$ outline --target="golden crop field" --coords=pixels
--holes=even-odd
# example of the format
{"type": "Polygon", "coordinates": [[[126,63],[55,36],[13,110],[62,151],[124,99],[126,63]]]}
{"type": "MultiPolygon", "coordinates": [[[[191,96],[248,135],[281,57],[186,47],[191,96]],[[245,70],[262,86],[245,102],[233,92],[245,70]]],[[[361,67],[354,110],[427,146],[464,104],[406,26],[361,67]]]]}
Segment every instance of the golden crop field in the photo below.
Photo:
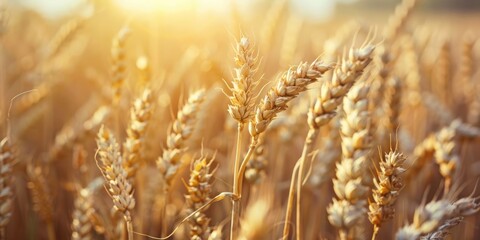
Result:
{"type": "Polygon", "coordinates": [[[480,157],[480,6],[472,1],[399,0],[395,1],[361,0],[357,1],[269,0],[246,1],[228,0],[79,0],[70,9],[54,13],[54,1],[20,0],[0,3],[0,140],[0,229],[0,239],[106,239],[110,240],[156,239],[231,240],[390,239],[404,240],[427,239],[480,239],[479,189],[480,157]]]}

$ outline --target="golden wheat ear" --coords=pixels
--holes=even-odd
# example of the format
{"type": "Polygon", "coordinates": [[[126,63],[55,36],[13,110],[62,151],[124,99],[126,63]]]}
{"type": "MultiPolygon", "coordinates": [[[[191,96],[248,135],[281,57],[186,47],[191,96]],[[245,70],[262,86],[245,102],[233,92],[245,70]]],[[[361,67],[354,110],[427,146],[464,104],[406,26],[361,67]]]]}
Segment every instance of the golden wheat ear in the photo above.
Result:
{"type": "MultiPolygon", "coordinates": [[[[187,209],[187,213],[190,214],[201,207],[208,203],[211,199],[213,175],[217,169],[212,169],[213,158],[201,157],[193,162],[192,168],[187,186],[187,195],[185,195],[187,209]]],[[[209,236],[213,231],[210,225],[210,219],[205,212],[208,208],[205,208],[195,214],[189,220],[190,229],[189,233],[190,239],[208,239],[209,236]]]]}
{"type": "Polygon", "coordinates": [[[133,234],[132,213],[136,203],[133,195],[134,189],[132,184],[129,180],[127,170],[123,167],[124,162],[120,153],[120,148],[113,134],[106,128],[102,126],[97,135],[97,140],[98,154],[97,165],[101,171],[105,179],[106,185],[106,189],[113,201],[115,210],[123,214],[127,227],[128,239],[133,240],[133,234]]]}
{"type": "Polygon", "coordinates": [[[400,192],[404,188],[404,183],[401,176],[406,170],[403,166],[406,160],[402,153],[390,150],[380,162],[379,170],[377,170],[377,176],[374,180],[374,188],[372,192],[373,200],[369,204],[369,211],[368,215],[370,222],[374,225],[373,238],[377,235],[382,223],[394,218],[395,212],[395,204],[400,192]]]}
{"type": "Polygon", "coordinates": [[[197,120],[197,115],[200,110],[201,105],[205,98],[205,90],[201,89],[191,94],[188,99],[186,104],[179,110],[175,119],[169,131],[167,138],[166,147],[163,152],[162,156],[159,157],[157,161],[157,166],[159,169],[166,182],[166,189],[167,191],[182,164],[182,157],[186,150],[186,143],[194,132],[197,120]]]}
{"type": "Polygon", "coordinates": [[[448,200],[444,199],[423,204],[416,209],[412,223],[401,228],[396,234],[396,240],[410,240],[422,238],[431,239],[435,236],[440,236],[447,235],[449,230],[461,222],[460,220],[465,217],[473,215],[480,210],[480,205],[477,197],[465,197],[453,202],[453,203],[448,200]]]}

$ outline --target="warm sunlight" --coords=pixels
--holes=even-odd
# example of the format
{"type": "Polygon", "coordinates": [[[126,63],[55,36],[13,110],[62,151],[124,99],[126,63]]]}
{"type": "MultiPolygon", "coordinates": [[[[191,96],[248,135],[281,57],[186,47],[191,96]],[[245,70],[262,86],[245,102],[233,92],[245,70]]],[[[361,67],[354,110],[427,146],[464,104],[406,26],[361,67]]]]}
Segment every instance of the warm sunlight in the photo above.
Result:
{"type": "Polygon", "coordinates": [[[166,11],[175,11],[183,8],[189,6],[187,5],[193,1],[189,0],[179,0],[175,1],[167,0],[117,0],[118,5],[126,10],[130,11],[133,13],[147,13],[156,12],[161,10],[166,11]]]}

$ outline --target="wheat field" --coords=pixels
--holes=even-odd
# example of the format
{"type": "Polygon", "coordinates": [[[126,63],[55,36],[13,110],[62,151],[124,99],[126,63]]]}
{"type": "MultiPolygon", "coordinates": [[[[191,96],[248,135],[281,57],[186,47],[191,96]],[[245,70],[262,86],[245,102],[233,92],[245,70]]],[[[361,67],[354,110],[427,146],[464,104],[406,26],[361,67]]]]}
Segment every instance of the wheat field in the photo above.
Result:
{"type": "Polygon", "coordinates": [[[449,9],[435,10],[435,1],[399,0],[374,8],[377,1],[337,4],[332,16],[315,20],[291,0],[256,1],[249,7],[242,1],[159,1],[140,10],[135,8],[150,1],[141,0],[123,9],[114,1],[86,0],[61,17],[53,18],[13,1],[8,1],[0,6],[0,231],[0,239],[109,239],[192,239],[196,240],[337,239],[343,240],[366,239],[480,239],[480,193],[477,188],[480,175],[480,69],[479,7],[463,11],[449,9]]]}

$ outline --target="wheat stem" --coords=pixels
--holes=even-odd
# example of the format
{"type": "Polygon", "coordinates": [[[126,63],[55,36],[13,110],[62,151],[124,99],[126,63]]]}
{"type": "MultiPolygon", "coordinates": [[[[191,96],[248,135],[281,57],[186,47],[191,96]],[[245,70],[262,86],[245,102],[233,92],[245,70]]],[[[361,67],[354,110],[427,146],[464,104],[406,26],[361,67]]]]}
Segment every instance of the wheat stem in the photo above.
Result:
{"type": "Polygon", "coordinates": [[[318,129],[310,128],[305,142],[303,151],[301,156],[299,160],[299,166],[296,185],[297,185],[297,189],[296,216],[296,228],[297,240],[302,239],[301,222],[301,189],[303,181],[302,178],[304,174],[304,169],[305,163],[307,156],[312,150],[312,149],[315,144],[318,134],[318,129]]]}
{"type": "Polygon", "coordinates": [[[286,213],[285,219],[285,223],[283,232],[283,236],[282,238],[283,240],[287,240],[290,230],[290,222],[289,222],[292,216],[293,209],[293,205],[295,193],[295,179],[297,179],[297,177],[299,166],[298,162],[297,162],[294,167],[292,174],[288,197],[286,213]]]}
{"type": "MultiPolygon", "coordinates": [[[[238,124],[237,131],[237,137],[236,150],[234,166],[234,176],[233,191],[235,194],[238,190],[237,188],[238,186],[238,173],[240,162],[240,156],[242,140],[242,136],[243,124],[239,122],[238,124]]],[[[235,239],[235,232],[238,225],[239,217],[240,205],[240,201],[236,201],[232,200],[231,226],[230,227],[230,238],[231,240],[235,239]]]]}
{"type": "Polygon", "coordinates": [[[128,215],[125,215],[125,219],[127,228],[127,234],[128,238],[126,239],[131,240],[135,239],[133,237],[134,230],[133,232],[133,223],[131,217],[131,215],[127,211],[128,215]]]}
{"type": "Polygon", "coordinates": [[[49,240],[55,240],[56,238],[55,233],[55,229],[53,223],[54,222],[48,222],[47,225],[47,235],[49,240]]]}

